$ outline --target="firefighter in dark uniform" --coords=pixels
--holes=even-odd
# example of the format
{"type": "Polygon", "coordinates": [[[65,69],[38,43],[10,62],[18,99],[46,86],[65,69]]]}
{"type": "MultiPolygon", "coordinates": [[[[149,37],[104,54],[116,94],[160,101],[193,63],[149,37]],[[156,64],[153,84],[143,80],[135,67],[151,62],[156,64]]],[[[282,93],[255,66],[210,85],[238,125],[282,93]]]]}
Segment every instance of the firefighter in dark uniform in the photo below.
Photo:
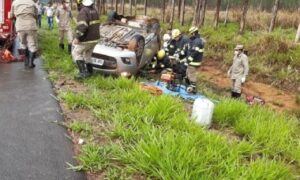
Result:
{"type": "Polygon", "coordinates": [[[80,11],[77,17],[77,23],[74,42],[73,40],[74,49],[72,52],[73,59],[75,60],[77,65],[79,69],[79,74],[75,78],[80,79],[90,76],[93,72],[93,67],[91,63],[91,56],[94,48],[100,38],[99,28],[100,24],[99,15],[96,9],[94,8],[92,0],[83,0],[81,5],[80,11]]]}
{"type": "Polygon", "coordinates": [[[187,77],[187,83],[189,84],[188,91],[195,93],[196,92],[197,76],[198,69],[200,66],[202,61],[204,50],[204,44],[203,40],[200,36],[198,32],[198,28],[196,27],[191,27],[189,31],[190,35],[191,33],[189,49],[188,55],[186,59],[187,64],[188,64],[186,73],[187,77]]]}
{"type": "Polygon", "coordinates": [[[168,55],[176,57],[177,61],[175,65],[174,63],[173,70],[174,72],[183,76],[184,78],[186,71],[186,65],[179,60],[184,59],[185,59],[188,53],[189,46],[190,40],[187,36],[182,34],[179,29],[174,29],[172,32],[172,39],[168,47],[168,55]]]}

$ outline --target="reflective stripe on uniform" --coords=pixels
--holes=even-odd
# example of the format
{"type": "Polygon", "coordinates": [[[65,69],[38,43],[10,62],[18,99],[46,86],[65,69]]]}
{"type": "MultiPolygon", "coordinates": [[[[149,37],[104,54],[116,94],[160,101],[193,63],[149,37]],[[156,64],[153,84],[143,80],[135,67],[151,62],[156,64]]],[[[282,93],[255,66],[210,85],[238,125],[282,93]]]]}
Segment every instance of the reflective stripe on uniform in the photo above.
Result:
{"type": "Polygon", "coordinates": [[[76,34],[80,34],[78,35],[83,36],[85,34],[81,32],[82,31],[76,30],[76,34]]]}
{"type": "Polygon", "coordinates": [[[98,43],[98,40],[91,40],[93,41],[89,41],[79,42],[82,44],[97,43],[98,43]]]}
{"type": "Polygon", "coordinates": [[[180,55],[185,55],[185,52],[183,51],[179,52],[182,54],[180,55]]]}
{"type": "Polygon", "coordinates": [[[200,66],[201,64],[201,62],[192,62],[188,65],[195,66],[200,66]]]}
{"type": "Polygon", "coordinates": [[[200,53],[203,53],[204,51],[204,49],[200,49],[199,47],[196,47],[195,50],[200,53]]]}
{"type": "Polygon", "coordinates": [[[83,21],[78,21],[80,22],[77,22],[78,27],[79,25],[83,25],[88,26],[87,22],[83,21]]]}
{"type": "Polygon", "coordinates": [[[189,56],[188,59],[189,61],[193,61],[195,59],[193,57],[189,56]]]}
{"type": "Polygon", "coordinates": [[[94,20],[96,21],[92,21],[89,23],[90,25],[99,24],[101,23],[100,20],[94,20]]]}

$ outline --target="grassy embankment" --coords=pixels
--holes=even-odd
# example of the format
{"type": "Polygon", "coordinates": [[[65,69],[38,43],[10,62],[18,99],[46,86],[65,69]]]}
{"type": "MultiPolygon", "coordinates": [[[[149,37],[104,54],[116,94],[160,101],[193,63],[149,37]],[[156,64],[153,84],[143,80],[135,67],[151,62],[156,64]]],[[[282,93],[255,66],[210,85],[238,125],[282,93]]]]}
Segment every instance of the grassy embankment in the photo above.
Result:
{"type": "MultiPolygon", "coordinates": [[[[81,170],[102,175],[109,179],[119,179],[145,177],[164,179],[284,179],[299,178],[300,152],[299,124],[296,119],[284,114],[279,114],[266,108],[258,107],[249,108],[244,103],[218,97],[220,102],[216,107],[214,118],[215,122],[222,128],[231,129],[236,134],[235,138],[216,132],[201,128],[189,120],[189,116],[182,101],[173,97],[165,96],[156,97],[140,90],[138,80],[105,78],[100,75],[95,76],[79,83],[87,88],[79,92],[71,88],[67,90],[61,90],[57,92],[60,100],[71,111],[85,110],[92,114],[93,119],[69,119],[66,123],[69,128],[80,136],[86,141],[77,157],[79,165],[70,169],[81,170]]],[[[63,79],[72,80],[76,70],[71,58],[66,54],[57,49],[57,31],[42,30],[39,35],[44,61],[44,66],[49,72],[49,77],[53,82],[63,79]]]]}

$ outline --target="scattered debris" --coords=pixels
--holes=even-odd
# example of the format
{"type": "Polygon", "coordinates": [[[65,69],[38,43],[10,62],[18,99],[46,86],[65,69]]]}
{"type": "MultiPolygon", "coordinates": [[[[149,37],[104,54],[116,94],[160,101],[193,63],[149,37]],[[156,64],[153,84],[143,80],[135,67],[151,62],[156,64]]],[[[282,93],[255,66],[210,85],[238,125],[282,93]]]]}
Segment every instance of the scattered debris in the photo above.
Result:
{"type": "Polygon", "coordinates": [[[84,144],[85,141],[83,140],[85,139],[79,138],[78,143],[80,145],[84,144]]]}
{"type": "Polygon", "coordinates": [[[250,105],[264,105],[265,104],[265,100],[262,98],[258,96],[247,96],[246,99],[246,103],[250,105]]]}

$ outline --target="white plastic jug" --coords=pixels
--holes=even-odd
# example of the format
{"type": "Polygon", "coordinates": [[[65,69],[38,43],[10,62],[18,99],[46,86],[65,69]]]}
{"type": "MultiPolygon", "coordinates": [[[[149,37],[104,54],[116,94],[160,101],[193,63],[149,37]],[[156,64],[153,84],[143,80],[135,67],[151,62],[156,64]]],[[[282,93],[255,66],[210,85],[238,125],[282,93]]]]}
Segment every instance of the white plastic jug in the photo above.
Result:
{"type": "Polygon", "coordinates": [[[201,125],[203,126],[210,127],[212,123],[212,119],[214,107],[214,103],[210,100],[205,97],[199,97],[201,98],[197,98],[194,102],[192,112],[192,119],[194,119],[196,123],[201,125]]]}

